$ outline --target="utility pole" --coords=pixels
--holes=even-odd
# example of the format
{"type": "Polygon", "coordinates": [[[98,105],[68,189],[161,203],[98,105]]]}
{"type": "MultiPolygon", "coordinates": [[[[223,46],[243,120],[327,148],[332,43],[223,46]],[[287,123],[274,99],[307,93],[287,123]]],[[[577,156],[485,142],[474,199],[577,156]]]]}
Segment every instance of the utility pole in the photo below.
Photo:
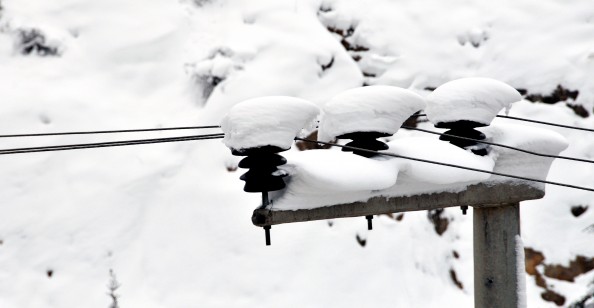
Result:
{"type": "Polygon", "coordinates": [[[518,250],[524,248],[518,244],[520,233],[520,216],[519,203],[509,203],[494,207],[475,208],[473,215],[473,230],[475,307],[516,307],[521,306],[518,290],[524,290],[525,286],[519,284],[523,281],[519,275],[524,275],[525,268],[521,268],[524,260],[518,260],[525,254],[518,250]]]}

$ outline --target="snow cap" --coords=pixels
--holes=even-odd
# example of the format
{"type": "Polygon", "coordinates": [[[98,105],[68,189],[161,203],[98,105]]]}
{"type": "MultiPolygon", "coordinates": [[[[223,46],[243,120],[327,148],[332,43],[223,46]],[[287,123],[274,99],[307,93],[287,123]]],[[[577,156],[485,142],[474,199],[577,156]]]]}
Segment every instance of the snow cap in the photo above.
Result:
{"type": "Polygon", "coordinates": [[[303,99],[285,96],[269,96],[245,100],[235,105],[222,120],[221,127],[225,135],[223,142],[229,148],[239,150],[270,145],[285,149],[289,149],[300,130],[312,122],[320,112],[319,108],[313,103],[303,99]]]}
{"type": "Polygon", "coordinates": [[[427,103],[427,107],[425,111],[430,121],[435,125],[439,123],[447,123],[462,120],[476,122],[487,126],[503,108],[509,108],[511,104],[522,99],[521,94],[515,89],[509,85],[494,79],[473,77],[459,79],[448,82],[440,86],[426,97],[427,103]]]}
{"type": "Polygon", "coordinates": [[[416,112],[425,107],[425,101],[423,97],[409,90],[393,86],[377,85],[350,89],[342,92],[331,99],[323,108],[323,116],[319,127],[318,140],[323,141],[330,141],[341,135],[354,132],[378,132],[390,134],[395,134],[404,121],[416,112]]]}

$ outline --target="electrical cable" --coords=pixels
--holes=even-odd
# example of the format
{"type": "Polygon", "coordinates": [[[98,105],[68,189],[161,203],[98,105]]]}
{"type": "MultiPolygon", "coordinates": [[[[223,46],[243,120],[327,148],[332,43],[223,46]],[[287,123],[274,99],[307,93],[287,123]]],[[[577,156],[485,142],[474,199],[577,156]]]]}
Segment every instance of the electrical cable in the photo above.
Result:
{"type": "Polygon", "coordinates": [[[206,140],[223,138],[225,134],[208,134],[206,135],[196,135],[176,137],[159,138],[130,140],[107,142],[62,145],[54,146],[32,147],[24,148],[0,149],[0,155],[43,152],[82,149],[97,148],[136,145],[162,143],[186,141],[206,140]]]}
{"type": "MultiPolygon", "coordinates": [[[[207,126],[191,126],[171,127],[159,128],[137,129],[108,130],[88,131],[61,132],[49,133],[12,134],[0,135],[0,138],[29,137],[54,136],[67,135],[101,134],[122,133],[148,132],[157,131],[185,130],[202,129],[210,129],[221,128],[217,125],[211,125],[207,126]]],[[[540,121],[517,117],[501,115],[497,115],[497,117],[540,124],[558,127],[585,131],[594,132],[594,129],[590,129],[542,121],[540,121]]],[[[427,114],[412,114],[411,117],[427,117],[427,114]]]]}
{"type": "MultiPolygon", "coordinates": [[[[108,130],[88,131],[61,132],[49,133],[12,134],[0,135],[0,138],[29,137],[51,136],[70,135],[99,134],[122,133],[148,132],[157,131],[183,130],[204,129],[208,129],[221,128],[217,125],[211,125],[207,126],[191,126],[171,127],[159,128],[137,129],[108,130]]],[[[590,129],[542,121],[540,121],[517,117],[501,115],[497,115],[497,117],[540,124],[584,131],[594,132],[594,129],[590,129]]],[[[421,114],[412,114],[411,117],[425,117],[428,115],[419,113],[421,114]]]]}
{"type": "Polygon", "coordinates": [[[473,141],[479,143],[491,145],[511,149],[517,151],[526,153],[537,156],[553,158],[556,158],[573,161],[584,162],[594,164],[594,161],[585,159],[564,156],[560,156],[541,153],[531,151],[502,144],[471,138],[442,133],[432,131],[414,127],[406,126],[400,126],[402,128],[410,130],[414,130],[437,135],[450,137],[458,139],[473,141]]]}
{"type": "MultiPolygon", "coordinates": [[[[65,145],[38,147],[20,148],[6,149],[0,150],[0,155],[28,153],[56,151],[96,148],[122,146],[162,143],[216,139],[224,138],[224,134],[221,133],[217,134],[196,135],[162,138],[142,139],[107,142],[65,145]]],[[[561,183],[524,177],[468,167],[452,164],[411,157],[390,153],[382,152],[344,145],[342,145],[296,137],[295,140],[326,145],[375,154],[417,161],[472,171],[535,182],[565,187],[594,192],[594,189],[590,188],[561,183]]]]}
{"type": "MultiPolygon", "coordinates": [[[[586,131],[590,132],[594,132],[594,129],[591,129],[579,127],[560,124],[549,122],[534,120],[523,118],[510,116],[502,115],[496,115],[496,117],[514,120],[527,122],[539,124],[552,126],[570,129],[586,131]]],[[[414,114],[410,116],[413,117],[425,117],[428,115],[424,114],[414,114]]]]}
{"type": "Polygon", "coordinates": [[[220,126],[214,125],[210,126],[191,126],[173,127],[159,128],[137,129],[110,130],[86,131],[65,132],[45,133],[18,134],[12,134],[0,135],[0,138],[27,137],[53,136],[68,135],[100,134],[121,133],[149,132],[156,131],[184,130],[203,129],[221,128],[220,126]]]}
{"type": "Polygon", "coordinates": [[[593,188],[584,187],[561,183],[513,175],[496,172],[468,167],[453,164],[438,162],[430,160],[423,159],[411,157],[390,153],[382,152],[349,146],[330,143],[328,142],[316,141],[298,137],[294,139],[302,141],[332,146],[353,150],[375,154],[399,158],[416,161],[445,166],[488,174],[495,175],[529,181],[536,182],[558,186],[572,188],[587,191],[594,192],[593,188]]]}
{"type": "Polygon", "coordinates": [[[564,128],[579,130],[591,132],[594,132],[594,129],[590,129],[586,128],[572,126],[554,123],[542,121],[528,119],[516,117],[501,115],[497,115],[497,117],[528,122],[546,125],[559,127],[564,128]]]}

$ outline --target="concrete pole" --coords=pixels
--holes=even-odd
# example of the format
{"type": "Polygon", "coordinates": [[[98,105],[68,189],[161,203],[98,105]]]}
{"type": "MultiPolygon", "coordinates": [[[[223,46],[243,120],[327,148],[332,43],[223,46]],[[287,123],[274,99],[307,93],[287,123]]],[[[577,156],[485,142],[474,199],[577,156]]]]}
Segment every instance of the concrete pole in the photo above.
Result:
{"type": "Polygon", "coordinates": [[[516,237],[520,235],[520,222],[519,203],[510,203],[495,207],[474,207],[473,212],[474,269],[474,291],[475,307],[487,308],[488,307],[507,308],[522,306],[521,300],[522,296],[518,294],[518,290],[525,290],[525,286],[521,285],[524,281],[519,275],[524,273],[524,269],[518,269],[524,262],[518,262],[518,254],[523,257],[523,251],[518,251],[516,237]]]}

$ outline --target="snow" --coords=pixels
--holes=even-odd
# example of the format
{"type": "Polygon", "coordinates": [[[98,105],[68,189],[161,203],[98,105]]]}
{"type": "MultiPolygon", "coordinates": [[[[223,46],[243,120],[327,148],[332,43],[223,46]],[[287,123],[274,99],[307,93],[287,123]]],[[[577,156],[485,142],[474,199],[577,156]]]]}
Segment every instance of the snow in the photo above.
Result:
{"type": "Polygon", "coordinates": [[[366,190],[371,191],[386,188],[392,186],[396,183],[398,172],[398,166],[395,162],[387,160],[382,160],[368,159],[364,157],[340,151],[318,150],[312,150],[301,152],[293,152],[286,156],[292,162],[288,165],[279,166],[285,170],[291,170],[290,174],[295,175],[291,180],[293,186],[297,181],[308,182],[310,187],[302,192],[303,194],[314,193],[343,192],[366,190]]]}
{"type": "MultiPolygon", "coordinates": [[[[579,118],[565,103],[581,104],[590,112],[594,103],[594,20],[591,1],[526,0],[505,3],[467,0],[449,1],[347,1],[229,0],[225,1],[57,0],[3,0],[0,21],[0,130],[7,133],[214,125],[238,102],[259,96],[290,95],[322,105],[342,91],[367,84],[400,86],[426,96],[431,89],[456,78],[475,76],[490,77],[536,94],[548,94],[559,85],[581,92],[575,100],[551,105],[516,102],[510,115],[594,129],[594,117],[579,118]],[[14,27],[37,27],[64,49],[61,57],[24,56],[15,51],[14,27]],[[369,52],[355,52],[363,58],[357,61],[325,27],[330,21],[355,28],[348,41],[369,47],[369,52]],[[207,99],[200,74],[224,77],[207,99]],[[330,69],[321,68],[335,57],[330,69]],[[363,76],[361,68],[377,77],[363,76]],[[332,10],[320,13],[322,4],[332,10]]],[[[444,235],[437,235],[425,212],[409,212],[399,221],[384,215],[374,218],[374,231],[367,232],[365,218],[334,220],[332,227],[322,221],[272,227],[273,246],[264,247],[262,230],[251,225],[250,218],[261,197],[243,192],[238,172],[228,172],[229,162],[237,160],[219,140],[7,156],[0,158],[0,198],[0,304],[1,308],[108,307],[107,285],[111,268],[119,279],[120,307],[285,307],[287,302],[296,307],[407,307],[473,307],[472,217],[454,209],[445,209],[442,216],[450,222],[444,235]],[[454,269],[465,288],[461,291],[451,281],[449,270],[454,269]],[[367,240],[365,248],[356,243],[356,235],[367,240]],[[49,268],[55,269],[51,279],[45,274],[49,268]]],[[[548,264],[566,264],[577,255],[594,256],[591,232],[585,232],[594,220],[594,194],[547,185],[545,198],[521,203],[523,243],[544,253],[548,264]],[[569,209],[576,205],[589,205],[588,211],[576,218],[569,209]]],[[[185,133],[56,137],[37,139],[0,140],[3,148],[186,135],[185,133]]],[[[593,165],[557,160],[551,164],[548,180],[592,187],[593,165]]],[[[563,155],[592,159],[594,144],[590,133],[550,127],[570,142],[563,155]]],[[[594,276],[594,271],[577,277],[575,283],[546,279],[570,303],[583,296],[594,276]]],[[[531,276],[527,281],[527,300],[529,307],[549,307],[531,276]]],[[[425,135],[399,130],[398,138],[425,135]]],[[[492,125],[516,123],[510,120],[495,119],[492,125]]]]}
{"type": "Polygon", "coordinates": [[[309,127],[320,111],[316,105],[303,99],[280,96],[270,96],[251,99],[239,103],[233,107],[221,122],[221,128],[225,134],[223,141],[229,148],[239,150],[270,145],[289,150],[295,138],[303,128],[309,127]]]}
{"type": "MultiPolygon", "coordinates": [[[[478,156],[470,152],[436,138],[418,137],[411,137],[397,139],[388,143],[391,148],[385,152],[421,159],[444,163],[454,164],[465,167],[489,171],[493,171],[495,164],[494,160],[487,156],[478,156]]],[[[412,181],[424,183],[416,186],[424,186],[427,184],[448,184],[470,182],[478,182],[487,180],[491,176],[488,174],[416,161],[403,159],[404,168],[403,173],[412,181]]],[[[411,193],[404,193],[407,195],[411,193]]]]}
{"type": "Polygon", "coordinates": [[[338,94],[325,104],[323,108],[323,117],[320,123],[318,141],[330,141],[341,135],[354,132],[377,132],[393,134],[398,130],[404,121],[414,113],[425,107],[424,99],[419,95],[409,90],[391,86],[369,86],[346,90],[338,94]]]}
{"type": "MultiPolygon", "coordinates": [[[[504,124],[494,124],[488,127],[478,128],[487,136],[486,141],[489,141],[537,153],[549,155],[558,155],[568,147],[567,139],[558,133],[546,128],[506,123],[504,124]]],[[[550,157],[537,156],[527,153],[520,152],[513,149],[494,146],[491,146],[491,154],[497,161],[494,171],[500,173],[516,175],[531,178],[543,180],[547,179],[550,168],[555,159],[550,157]]],[[[493,181],[502,180],[509,180],[509,178],[495,176],[491,178],[493,181]]],[[[543,184],[533,182],[528,184],[544,189],[543,184]]]]}
{"type": "Polygon", "coordinates": [[[455,80],[445,83],[437,88],[427,96],[427,107],[425,111],[430,121],[435,124],[452,122],[463,120],[477,122],[488,126],[498,113],[504,108],[508,108],[513,103],[521,100],[521,95],[516,89],[500,81],[489,78],[485,78],[469,77],[455,80]]]}
{"type": "MultiPolygon", "coordinates": [[[[410,196],[415,194],[463,191],[469,184],[484,183],[524,183],[544,190],[544,184],[521,180],[403,158],[397,158],[386,156],[377,156],[370,159],[360,157],[351,153],[331,150],[314,150],[301,152],[291,153],[287,165],[281,167],[289,173],[286,190],[275,193],[273,210],[287,210],[306,209],[367,200],[377,196],[387,197],[410,196]]],[[[457,165],[464,167],[542,180],[546,179],[554,158],[536,156],[506,148],[493,146],[489,156],[480,156],[441,140],[434,136],[412,137],[400,137],[397,132],[396,138],[388,143],[389,149],[383,152],[413,158],[457,165]]],[[[546,129],[512,124],[503,125],[496,124],[481,129],[490,141],[538,153],[557,155],[568,147],[564,137],[557,133],[546,129]]]]}
{"type": "Polygon", "coordinates": [[[355,62],[344,52],[342,47],[319,22],[315,14],[318,4],[305,2],[270,1],[263,3],[248,2],[235,5],[230,3],[205,6],[204,11],[194,11],[195,17],[190,20],[195,23],[202,21],[196,28],[196,36],[201,39],[189,49],[197,53],[191,55],[187,61],[192,65],[206,62],[210,65],[211,60],[202,55],[205,51],[223,49],[226,55],[233,63],[233,69],[229,70],[220,85],[215,88],[209,98],[205,109],[200,112],[205,121],[217,120],[238,102],[256,97],[276,95],[299,97],[321,105],[339,92],[363,85],[363,76],[355,62]],[[203,36],[212,36],[210,44],[200,43],[203,36]],[[333,63],[327,70],[322,67],[333,63]],[[203,20],[213,20],[206,24],[203,20]]]}
{"type": "Polygon", "coordinates": [[[274,196],[274,209],[289,209],[312,208],[339,202],[346,202],[353,199],[364,198],[376,190],[388,188],[396,184],[399,168],[398,162],[392,160],[378,159],[370,159],[347,152],[328,150],[311,150],[302,152],[294,152],[283,154],[287,159],[287,164],[278,168],[289,172],[290,177],[285,180],[288,184],[288,188],[274,196]]]}

